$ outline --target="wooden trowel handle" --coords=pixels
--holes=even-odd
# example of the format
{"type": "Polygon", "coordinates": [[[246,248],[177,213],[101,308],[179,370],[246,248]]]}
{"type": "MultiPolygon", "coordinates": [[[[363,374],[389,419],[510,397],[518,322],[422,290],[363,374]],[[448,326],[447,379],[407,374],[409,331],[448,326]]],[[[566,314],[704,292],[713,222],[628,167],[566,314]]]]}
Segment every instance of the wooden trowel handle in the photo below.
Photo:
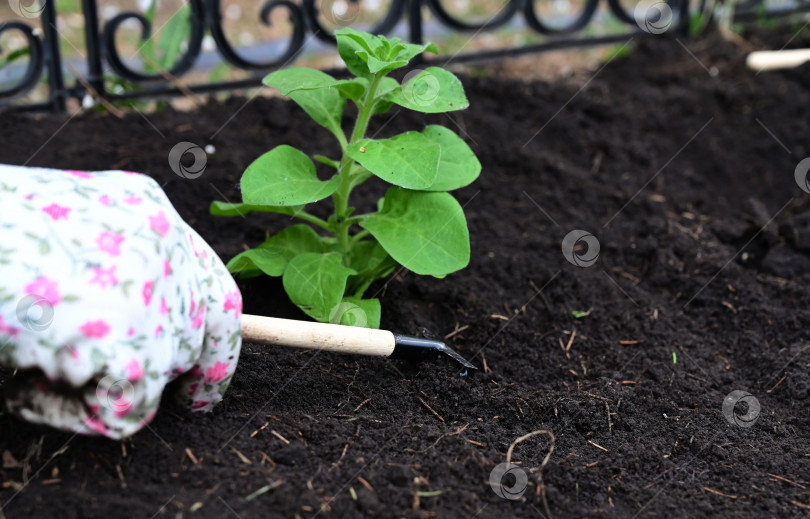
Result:
{"type": "Polygon", "coordinates": [[[245,341],[271,345],[276,345],[352,354],[379,356],[388,356],[392,354],[396,345],[395,335],[390,331],[339,325],[301,321],[250,315],[242,315],[242,336],[245,341]]]}
{"type": "Polygon", "coordinates": [[[810,60],[810,49],[791,49],[793,50],[769,51],[758,51],[750,53],[747,57],[746,63],[749,68],[760,71],[797,67],[810,60]]]}

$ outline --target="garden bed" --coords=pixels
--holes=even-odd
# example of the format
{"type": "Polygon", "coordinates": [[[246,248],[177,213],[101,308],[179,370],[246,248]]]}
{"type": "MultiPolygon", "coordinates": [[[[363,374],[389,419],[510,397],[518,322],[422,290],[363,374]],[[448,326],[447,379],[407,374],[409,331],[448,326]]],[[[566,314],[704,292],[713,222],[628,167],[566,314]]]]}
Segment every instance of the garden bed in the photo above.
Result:
{"type": "MultiPolygon", "coordinates": [[[[543,487],[553,517],[798,517],[810,514],[810,435],[809,392],[810,255],[793,248],[779,233],[779,225],[810,208],[810,197],[793,181],[796,164],[810,153],[810,68],[756,75],[743,66],[746,50],[780,47],[787,37],[750,36],[750,49],[710,36],[682,44],[673,40],[646,41],[599,71],[565,83],[523,83],[494,76],[464,78],[472,108],[449,116],[397,115],[381,130],[384,136],[435,121],[465,133],[485,168],[478,182],[456,193],[469,219],[473,257],[469,268],[440,281],[403,272],[369,290],[382,298],[384,328],[414,335],[425,327],[486,370],[464,379],[446,358],[418,364],[244,344],[239,368],[225,399],[210,415],[191,413],[166,401],[150,428],[123,442],[73,436],[4,416],[0,425],[2,500],[6,517],[109,517],[541,517],[543,487]],[[489,476],[515,438],[539,429],[553,431],[557,442],[540,484],[535,471],[523,499],[500,499],[489,486],[489,476]],[[563,258],[561,239],[574,228],[593,232],[602,246],[597,264],[578,269],[563,258]],[[761,415],[751,428],[733,425],[722,415],[723,398],[733,390],[750,391],[761,404],[761,415]]],[[[3,115],[0,127],[0,162],[87,170],[120,168],[145,172],[158,179],[182,215],[226,260],[288,222],[275,214],[221,220],[207,214],[211,200],[239,200],[238,179],[248,163],[282,142],[310,152],[334,145],[330,136],[283,99],[256,98],[211,102],[192,112],[133,113],[124,119],[89,113],[75,117],[3,115]],[[174,175],[166,163],[169,150],[180,140],[217,146],[202,177],[191,181],[174,175]]],[[[303,319],[273,279],[243,286],[246,312],[303,319]]],[[[518,443],[512,459],[527,469],[540,466],[550,444],[544,435],[518,443]]],[[[810,37],[799,37],[790,46],[810,46],[810,37]]]]}

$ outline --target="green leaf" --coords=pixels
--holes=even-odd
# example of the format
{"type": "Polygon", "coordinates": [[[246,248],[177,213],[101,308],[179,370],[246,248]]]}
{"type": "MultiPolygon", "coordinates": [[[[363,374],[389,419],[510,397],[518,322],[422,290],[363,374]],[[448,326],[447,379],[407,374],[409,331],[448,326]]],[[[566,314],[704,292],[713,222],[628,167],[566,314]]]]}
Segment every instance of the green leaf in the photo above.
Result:
{"type": "Polygon", "coordinates": [[[246,204],[276,206],[294,206],[318,201],[333,194],[339,186],[340,180],[338,175],[327,181],[322,181],[317,178],[314,164],[310,158],[302,152],[288,145],[281,145],[262,155],[248,167],[241,179],[242,198],[246,204]]]}
{"type": "Polygon", "coordinates": [[[270,276],[281,276],[290,260],[301,253],[310,252],[320,253],[323,249],[323,243],[321,238],[310,226],[303,224],[295,224],[270,237],[258,247],[241,253],[227,263],[229,271],[233,273],[240,272],[243,277],[254,277],[262,272],[270,276]]]}
{"type": "Polygon", "coordinates": [[[395,79],[388,77],[384,77],[380,82],[377,91],[377,96],[385,96],[390,93],[399,88],[399,83],[395,79]]]}
{"type": "Polygon", "coordinates": [[[289,263],[283,274],[283,285],[291,300],[307,314],[320,322],[328,322],[331,312],[342,300],[348,277],[356,272],[345,266],[339,253],[320,254],[316,253],[303,253],[293,258],[289,263]]]}
{"type": "MultiPolygon", "coordinates": [[[[158,64],[156,54],[156,38],[147,38],[138,48],[138,54],[144,59],[144,70],[148,72],[155,72],[155,68],[158,64]]],[[[152,0],[144,13],[144,16],[154,28],[157,4],[157,0],[152,0]]]]}
{"type": "Polygon", "coordinates": [[[353,188],[361,184],[362,184],[372,176],[372,173],[362,166],[356,163],[352,165],[350,174],[352,177],[351,188],[353,188]]]}
{"type": "Polygon", "coordinates": [[[307,68],[285,68],[274,72],[268,75],[263,79],[263,83],[268,86],[278,89],[282,95],[287,96],[291,93],[300,90],[306,90],[326,88],[343,82],[339,82],[329,75],[318,70],[307,68]]]}
{"type": "Polygon", "coordinates": [[[423,129],[422,134],[432,142],[440,145],[441,152],[437,175],[432,185],[425,190],[434,191],[447,191],[457,189],[470,184],[478,177],[481,171],[481,165],[475,154],[465,142],[451,130],[445,127],[437,125],[433,125],[423,129]]]}
{"type": "Polygon", "coordinates": [[[381,307],[379,299],[363,299],[352,297],[346,297],[336,306],[331,310],[330,315],[329,322],[333,324],[339,324],[344,325],[378,329],[380,325],[381,311],[381,307]]]}
{"type": "Polygon", "coordinates": [[[287,262],[298,255],[307,252],[315,252],[320,253],[323,249],[323,242],[321,238],[309,225],[303,224],[295,224],[283,230],[277,234],[267,239],[264,243],[259,246],[260,249],[275,250],[281,253],[287,262]]]}
{"type": "Polygon", "coordinates": [[[398,38],[388,39],[383,36],[375,36],[367,33],[359,32],[347,27],[334,32],[337,40],[339,54],[346,64],[348,69],[356,76],[363,77],[369,77],[378,73],[386,73],[406,65],[414,57],[426,51],[438,53],[436,46],[431,43],[421,45],[401,43],[398,38]]]}
{"type": "Polygon", "coordinates": [[[359,224],[371,233],[394,259],[407,268],[418,274],[426,275],[443,276],[463,268],[469,263],[470,249],[468,229],[462,208],[452,196],[443,192],[417,192],[394,187],[387,192],[382,212],[371,215],[359,224]]]}
{"type": "Polygon", "coordinates": [[[191,27],[189,19],[190,15],[190,9],[187,5],[183,5],[166,23],[161,29],[161,37],[158,43],[158,50],[160,51],[159,62],[160,66],[167,70],[171,68],[183,50],[183,43],[188,39],[191,27]]]}
{"type": "MultiPolygon", "coordinates": [[[[358,104],[362,102],[369,88],[369,81],[364,78],[356,78],[352,80],[339,81],[334,86],[341,94],[345,98],[351,99],[358,104]]],[[[385,113],[393,103],[384,98],[390,93],[399,88],[399,83],[394,79],[389,77],[385,77],[379,82],[376,93],[377,103],[374,108],[373,114],[385,113]]]]}
{"type": "Polygon", "coordinates": [[[336,81],[328,74],[312,69],[297,68],[295,69],[284,69],[273,73],[264,78],[264,83],[272,87],[281,89],[309,115],[315,122],[331,131],[341,143],[345,143],[345,136],[341,127],[341,120],[346,101],[337,90],[331,87],[336,81]],[[303,81],[303,86],[299,85],[296,88],[295,81],[303,81]]]}
{"type": "Polygon", "coordinates": [[[368,78],[372,75],[370,72],[367,64],[368,56],[373,54],[375,49],[381,46],[379,39],[373,35],[356,31],[350,28],[346,27],[335,32],[339,54],[345,63],[349,71],[356,76],[368,78]]]}
{"type": "Polygon", "coordinates": [[[393,102],[383,99],[377,102],[374,107],[373,111],[373,115],[380,115],[388,112],[394,103],[393,102]]]}
{"type": "Polygon", "coordinates": [[[386,250],[375,240],[364,240],[353,245],[351,253],[350,262],[351,267],[360,274],[370,271],[378,266],[389,256],[386,250]]]}
{"type": "Polygon", "coordinates": [[[19,59],[25,56],[30,55],[30,48],[26,48],[28,47],[14,50],[8,53],[7,58],[0,60],[0,70],[6,66],[19,59]]]}
{"type": "Polygon", "coordinates": [[[210,212],[212,215],[225,217],[242,216],[250,212],[264,212],[277,213],[292,216],[303,209],[304,205],[290,206],[278,206],[256,205],[241,203],[231,203],[216,201],[210,205],[210,212]]]}
{"type": "MultiPolygon", "coordinates": [[[[369,70],[372,74],[383,73],[387,73],[396,69],[401,68],[407,65],[409,61],[407,60],[381,60],[372,55],[367,57],[367,62],[369,70]]],[[[364,51],[358,51],[359,55],[364,51]]]]}
{"type": "Polygon", "coordinates": [[[381,73],[386,74],[396,69],[404,67],[409,63],[411,59],[427,50],[438,53],[438,50],[434,44],[430,43],[420,45],[399,43],[398,39],[387,40],[383,37],[380,37],[382,41],[382,47],[378,47],[376,51],[368,54],[367,58],[364,58],[363,53],[368,51],[358,49],[357,53],[367,64],[369,71],[373,74],[381,73]]]}
{"type": "Polygon", "coordinates": [[[269,484],[262,487],[253,492],[247,496],[243,498],[243,502],[248,502],[260,496],[277,487],[278,485],[269,484]]]}
{"type": "Polygon", "coordinates": [[[262,272],[270,276],[281,276],[283,273],[288,261],[281,252],[273,249],[268,249],[256,248],[240,253],[229,261],[226,265],[230,273],[240,273],[242,278],[256,277],[262,273],[262,272]]]}
{"type": "Polygon", "coordinates": [[[439,53],[438,49],[434,43],[430,42],[423,44],[399,43],[396,47],[396,58],[400,60],[405,60],[409,61],[413,58],[425,52],[431,52],[435,54],[439,53]]]}
{"type": "Polygon", "coordinates": [[[377,101],[373,109],[373,115],[377,115],[385,113],[389,110],[394,103],[387,99],[388,94],[399,88],[399,83],[391,77],[384,77],[381,81],[377,91],[377,101]]]}
{"type": "Polygon", "coordinates": [[[374,174],[392,184],[411,189],[425,189],[432,185],[436,178],[440,156],[440,146],[432,142],[420,133],[411,131],[386,139],[378,140],[364,139],[351,144],[347,149],[348,155],[374,174]]]}
{"type": "Polygon", "coordinates": [[[362,241],[353,245],[350,256],[350,266],[359,273],[349,278],[346,293],[361,296],[375,280],[385,278],[399,265],[379,243],[376,239],[362,241]]]}
{"type": "Polygon", "coordinates": [[[459,79],[449,71],[438,67],[430,67],[414,76],[399,89],[388,94],[387,99],[403,107],[423,113],[441,113],[465,109],[470,105],[466,97],[463,86],[459,79]]]}
{"type": "Polygon", "coordinates": [[[368,80],[361,77],[350,80],[337,81],[333,86],[340,93],[342,97],[353,100],[356,104],[361,100],[368,90],[369,84],[368,80]]]}

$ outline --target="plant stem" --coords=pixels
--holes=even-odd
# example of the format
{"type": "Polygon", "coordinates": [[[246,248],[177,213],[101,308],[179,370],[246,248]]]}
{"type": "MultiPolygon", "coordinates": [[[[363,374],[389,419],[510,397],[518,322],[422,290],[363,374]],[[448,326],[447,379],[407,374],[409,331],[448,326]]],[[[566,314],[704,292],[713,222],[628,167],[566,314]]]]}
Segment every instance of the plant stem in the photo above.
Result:
{"type": "Polygon", "coordinates": [[[348,225],[351,225],[358,224],[367,218],[371,214],[364,214],[362,215],[352,216],[348,218],[345,220],[348,225]]]}
{"type": "Polygon", "coordinates": [[[383,275],[395,269],[399,264],[394,261],[390,256],[387,256],[378,266],[371,271],[361,276],[353,287],[354,291],[354,297],[362,298],[365,292],[374,281],[383,277],[383,275]]]}
{"type": "Polygon", "coordinates": [[[361,240],[370,234],[371,233],[367,230],[363,230],[355,235],[351,238],[351,243],[354,244],[361,240]]]}
{"type": "Polygon", "coordinates": [[[330,232],[334,232],[334,228],[326,221],[320,218],[310,214],[305,211],[301,211],[293,214],[292,216],[305,221],[326,230],[330,232]]]}
{"type": "MultiPolygon", "coordinates": [[[[354,162],[345,149],[340,165],[341,184],[333,197],[335,205],[336,225],[335,233],[343,251],[344,262],[348,262],[349,255],[352,245],[349,235],[349,229],[354,222],[348,219],[348,202],[352,187],[351,168],[354,162]]],[[[376,102],[376,92],[384,75],[376,74],[370,82],[369,87],[362,102],[358,104],[358,116],[347,147],[364,137],[376,102]]]]}

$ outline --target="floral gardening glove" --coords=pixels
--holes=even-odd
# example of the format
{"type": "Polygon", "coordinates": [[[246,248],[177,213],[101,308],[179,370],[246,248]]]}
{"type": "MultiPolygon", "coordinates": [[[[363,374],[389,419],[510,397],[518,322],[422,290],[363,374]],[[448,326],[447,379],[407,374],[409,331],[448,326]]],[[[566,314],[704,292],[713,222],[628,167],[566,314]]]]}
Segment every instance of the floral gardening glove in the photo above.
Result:
{"type": "Polygon", "coordinates": [[[206,242],[183,221],[157,183],[145,175],[116,171],[91,173],[5,166],[0,164],[0,364],[18,371],[4,392],[9,410],[27,420],[85,434],[100,434],[116,440],[133,434],[150,422],[156,413],[165,385],[177,378],[179,395],[194,410],[208,411],[221,400],[237,365],[241,342],[241,294],[224,265],[206,242]]]}

